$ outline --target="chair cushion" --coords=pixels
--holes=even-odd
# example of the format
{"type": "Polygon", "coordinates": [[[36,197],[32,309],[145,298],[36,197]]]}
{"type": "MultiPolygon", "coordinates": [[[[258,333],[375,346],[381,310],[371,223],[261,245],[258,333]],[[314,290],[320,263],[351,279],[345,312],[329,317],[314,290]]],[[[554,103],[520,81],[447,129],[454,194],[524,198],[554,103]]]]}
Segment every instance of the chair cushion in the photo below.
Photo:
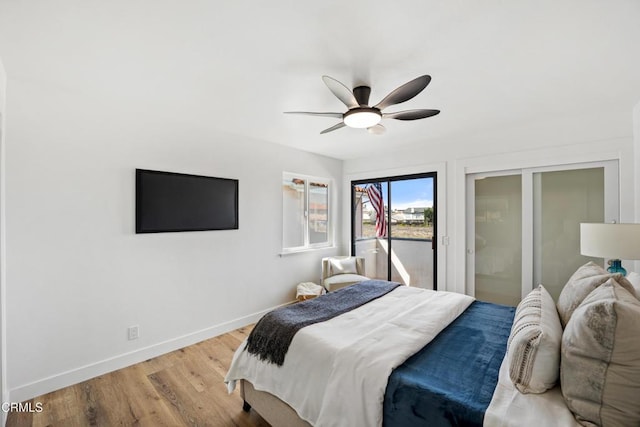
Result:
{"type": "Polygon", "coordinates": [[[330,258],[330,276],[334,275],[343,274],[357,274],[356,259],[355,257],[348,257],[344,258],[330,258]]]}
{"type": "Polygon", "coordinates": [[[357,283],[366,280],[370,279],[367,277],[355,274],[340,274],[332,277],[326,278],[323,282],[324,287],[329,291],[334,290],[357,283]]]}
{"type": "Polygon", "coordinates": [[[610,278],[614,278],[621,286],[635,296],[635,292],[631,283],[618,273],[613,274],[609,273],[600,266],[590,261],[576,270],[562,290],[557,303],[557,308],[563,327],[565,327],[574,311],[591,292],[610,278]]]}
{"type": "Polygon", "coordinates": [[[640,330],[640,302],[617,282],[614,278],[610,278],[607,282],[591,292],[574,312],[565,329],[562,340],[561,361],[561,376],[562,392],[568,407],[575,415],[578,421],[586,425],[640,425],[640,406],[638,402],[638,384],[640,384],[640,340],[637,335],[640,330]]]}
{"type": "Polygon", "coordinates": [[[542,393],[554,387],[558,379],[560,366],[560,348],[563,331],[554,300],[542,284],[535,288],[518,305],[508,342],[507,354],[509,366],[509,375],[516,388],[522,393],[542,393]]]}

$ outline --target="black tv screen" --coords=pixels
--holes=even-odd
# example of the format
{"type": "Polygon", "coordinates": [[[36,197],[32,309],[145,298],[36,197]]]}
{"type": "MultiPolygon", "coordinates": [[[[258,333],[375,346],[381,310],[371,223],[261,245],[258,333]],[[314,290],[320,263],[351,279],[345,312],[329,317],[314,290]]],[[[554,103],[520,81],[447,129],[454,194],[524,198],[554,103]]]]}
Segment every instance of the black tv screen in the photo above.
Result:
{"type": "Polygon", "coordinates": [[[238,180],[140,169],[136,169],[136,233],[147,233],[238,229],[238,180]]]}

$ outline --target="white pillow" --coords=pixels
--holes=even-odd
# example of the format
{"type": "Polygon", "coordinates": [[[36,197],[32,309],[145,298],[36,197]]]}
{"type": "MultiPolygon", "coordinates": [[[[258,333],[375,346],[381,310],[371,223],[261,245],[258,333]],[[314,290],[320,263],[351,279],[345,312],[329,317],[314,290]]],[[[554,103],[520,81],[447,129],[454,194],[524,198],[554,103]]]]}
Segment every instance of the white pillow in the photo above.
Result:
{"type": "Polygon", "coordinates": [[[626,277],[626,278],[632,285],[633,286],[636,293],[636,297],[640,300],[640,274],[639,274],[635,272],[630,272],[626,277]]]}
{"type": "Polygon", "coordinates": [[[559,376],[560,362],[560,350],[563,331],[554,300],[543,285],[539,285],[524,298],[517,307],[508,343],[507,354],[509,366],[509,375],[516,388],[522,393],[542,393],[555,386],[559,376]]]}
{"type": "Polygon", "coordinates": [[[356,257],[349,257],[347,258],[334,258],[330,259],[331,269],[331,275],[344,274],[357,274],[356,261],[356,257]]]}

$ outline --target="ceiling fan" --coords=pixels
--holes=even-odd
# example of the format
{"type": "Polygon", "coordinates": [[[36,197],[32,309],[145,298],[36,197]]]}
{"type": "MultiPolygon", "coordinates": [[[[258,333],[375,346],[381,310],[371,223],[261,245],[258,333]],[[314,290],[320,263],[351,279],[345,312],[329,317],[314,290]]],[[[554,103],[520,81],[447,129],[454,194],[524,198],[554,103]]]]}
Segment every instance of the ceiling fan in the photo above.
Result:
{"type": "Polygon", "coordinates": [[[331,77],[324,75],[322,79],[332,93],[349,108],[345,113],[292,111],[284,113],[291,114],[300,114],[324,117],[332,117],[342,119],[337,124],[319,133],[324,134],[346,126],[354,128],[364,128],[373,134],[382,134],[387,129],[379,122],[384,118],[388,118],[400,120],[416,120],[430,117],[438,114],[441,110],[427,109],[416,109],[385,113],[381,111],[389,106],[402,103],[411,99],[424,90],[431,80],[430,75],[423,75],[397,88],[374,106],[369,106],[369,98],[371,90],[369,86],[357,86],[352,91],[339,81],[331,77]]]}

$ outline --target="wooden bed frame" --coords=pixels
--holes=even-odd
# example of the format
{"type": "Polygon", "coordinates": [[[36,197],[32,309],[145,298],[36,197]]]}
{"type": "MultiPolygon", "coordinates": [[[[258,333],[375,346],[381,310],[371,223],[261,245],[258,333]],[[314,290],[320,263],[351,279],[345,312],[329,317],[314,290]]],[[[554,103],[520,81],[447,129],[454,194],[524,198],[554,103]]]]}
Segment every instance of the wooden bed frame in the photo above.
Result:
{"type": "Polygon", "coordinates": [[[252,408],[266,421],[274,427],[312,427],[309,423],[301,419],[295,411],[290,406],[280,399],[270,393],[256,390],[252,384],[246,380],[240,380],[240,391],[243,402],[243,410],[248,413],[252,408]]]}

